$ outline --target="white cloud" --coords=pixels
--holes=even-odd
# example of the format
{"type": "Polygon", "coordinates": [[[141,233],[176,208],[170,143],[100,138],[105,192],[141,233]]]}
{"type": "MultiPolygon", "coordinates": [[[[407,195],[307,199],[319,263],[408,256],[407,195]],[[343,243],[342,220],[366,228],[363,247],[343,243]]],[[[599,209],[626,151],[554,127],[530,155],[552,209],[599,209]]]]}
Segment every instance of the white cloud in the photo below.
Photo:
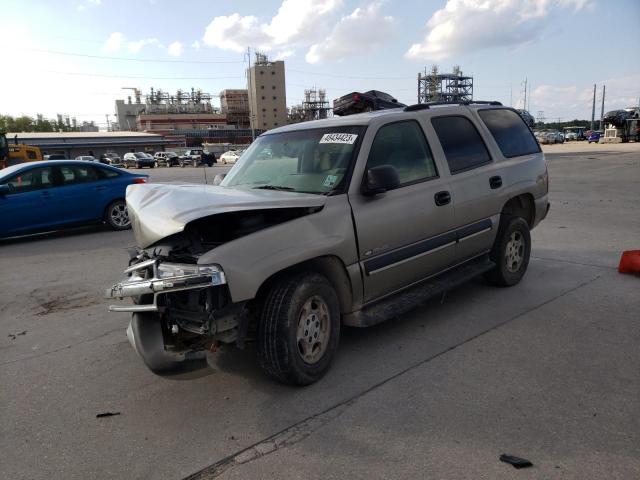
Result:
{"type": "Polygon", "coordinates": [[[86,11],[89,7],[102,5],[102,0],[85,0],[81,3],[79,3],[76,7],[77,11],[82,12],[86,11]]]}
{"type": "Polygon", "coordinates": [[[128,42],[127,47],[128,51],[132,53],[137,53],[143,48],[150,45],[155,46],[162,48],[162,45],[157,38],[147,38],[128,42]]]}
{"type": "Polygon", "coordinates": [[[380,13],[380,2],[375,2],[364,8],[357,8],[349,15],[342,18],[334,28],[330,35],[321,42],[311,46],[305,57],[308,63],[316,63],[326,60],[341,60],[352,55],[372,51],[381,44],[388,41],[394,30],[394,19],[390,16],[385,16],[380,13]]]}
{"type": "Polygon", "coordinates": [[[197,40],[196,40],[191,44],[191,48],[195,50],[199,50],[201,47],[201,43],[197,40]]]}
{"type": "Polygon", "coordinates": [[[170,56],[178,57],[182,55],[184,49],[182,43],[178,41],[175,41],[169,45],[167,51],[170,56]]]}
{"type": "Polygon", "coordinates": [[[295,51],[291,49],[285,49],[277,52],[273,55],[273,59],[276,60],[285,60],[285,59],[295,55],[295,51]]]}
{"type": "Polygon", "coordinates": [[[223,16],[215,17],[211,23],[207,26],[203,38],[203,44],[225,50],[230,50],[236,52],[243,52],[248,46],[252,46],[265,49],[269,41],[268,36],[261,29],[257,17],[253,16],[240,16],[237,12],[229,16],[223,16]]]}
{"type": "Polygon", "coordinates": [[[266,22],[253,15],[243,16],[237,13],[227,16],[216,16],[207,27],[202,40],[205,45],[239,53],[245,51],[247,47],[252,47],[267,51],[280,47],[280,53],[291,51],[292,55],[297,46],[307,46],[323,37],[330,26],[331,18],[341,5],[343,0],[284,0],[275,16],[266,22]]]}
{"type": "MultiPolygon", "coordinates": [[[[103,52],[108,53],[117,53],[125,48],[131,53],[137,53],[147,46],[155,46],[163,49],[164,45],[156,38],[148,38],[129,41],[123,33],[119,32],[112,32],[108,38],[102,48],[103,52]]],[[[173,52],[177,52],[176,48],[175,46],[173,52]]],[[[183,53],[181,49],[179,53],[183,53]]]]}
{"type": "MultiPolygon", "coordinates": [[[[514,46],[536,40],[541,34],[551,13],[573,7],[574,13],[588,5],[588,0],[448,0],[445,7],[435,12],[427,22],[428,33],[422,42],[411,45],[405,56],[412,59],[427,59],[438,60],[467,51],[475,51],[491,47],[514,46]]],[[[567,12],[558,12],[563,15],[567,12]]]]}
{"type": "Polygon", "coordinates": [[[125,35],[120,32],[114,32],[110,34],[110,35],[104,45],[102,50],[107,53],[113,53],[119,51],[123,46],[125,42],[125,35]]]}

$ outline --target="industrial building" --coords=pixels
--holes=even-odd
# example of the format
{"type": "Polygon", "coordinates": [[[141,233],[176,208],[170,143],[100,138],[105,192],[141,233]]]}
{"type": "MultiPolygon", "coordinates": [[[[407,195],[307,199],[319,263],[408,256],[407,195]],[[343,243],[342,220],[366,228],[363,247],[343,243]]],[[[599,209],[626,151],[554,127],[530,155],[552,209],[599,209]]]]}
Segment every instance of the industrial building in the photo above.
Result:
{"type": "Polygon", "coordinates": [[[294,123],[313,120],[326,119],[331,114],[332,110],[326,96],[326,90],[313,88],[304,91],[304,101],[299,105],[292,106],[289,115],[289,123],[294,123]]]}
{"type": "Polygon", "coordinates": [[[434,65],[428,74],[426,68],[424,72],[418,73],[418,103],[437,102],[460,102],[471,101],[473,98],[473,76],[464,76],[459,66],[453,66],[453,73],[442,74],[438,72],[438,67],[434,65]]]}
{"type": "Polygon", "coordinates": [[[44,155],[51,154],[62,154],[71,159],[81,155],[92,155],[98,157],[105,152],[115,152],[121,156],[128,152],[139,151],[153,152],[162,150],[171,145],[172,141],[159,135],[135,132],[49,132],[45,133],[39,132],[30,132],[26,133],[7,133],[7,139],[13,142],[17,135],[17,142],[39,147],[44,155]]]}
{"type": "Polygon", "coordinates": [[[256,53],[256,63],[248,69],[249,103],[251,124],[253,129],[266,130],[287,124],[286,94],[284,61],[269,61],[266,55],[261,53],[256,53]]]}
{"type": "Polygon", "coordinates": [[[246,89],[224,89],[220,94],[221,113],[226,116],[227,123],[239,129],[245,129],[250,128],[248,90],[246,89]]]}

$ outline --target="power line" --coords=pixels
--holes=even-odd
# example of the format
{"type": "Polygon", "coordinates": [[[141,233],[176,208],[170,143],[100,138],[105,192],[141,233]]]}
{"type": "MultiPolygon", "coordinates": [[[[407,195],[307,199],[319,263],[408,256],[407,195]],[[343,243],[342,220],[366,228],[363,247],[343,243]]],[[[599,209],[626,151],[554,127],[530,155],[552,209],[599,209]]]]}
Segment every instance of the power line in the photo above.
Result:
{"type": "Polygon", "coordinates": [[[44,53],[58,55],[88,58],[120,61],[141,62],[164,63],[208,64],[233,64],[244,63],[241,61],[214,61],[182,60],[159,59],[137,58],[107,56],[84,54],[40,49],[24,48],[20,50],[23,50],[44,53]]]}
{"type": "Polygon", "coordinates": [[[358,79],[363,79],[367,80],[371,79],[376,80],[407,80],[408,76],[396,77],[386,77],[364,76],[356,76],[342,75],[314,72],[300,70],[287,68],[287,72],[294,72],[299,73],[316,76],[321,76],[337,78],[358,79]]]}
{"type": "Polygon", "coordinates": [[[186,77],[167,76],[163,77],[151,76],[118,75],[99,74],[76,72],[63,72],[47,70],[43,70],[43,72],[47,73],[63,75],[82,76],[94,77],[113,78],[136,79],[163,80],[208,80],[231,79],[235,79],[244,78],[244,76],[222,76],[218,77],[214,76],[186,77]]]}

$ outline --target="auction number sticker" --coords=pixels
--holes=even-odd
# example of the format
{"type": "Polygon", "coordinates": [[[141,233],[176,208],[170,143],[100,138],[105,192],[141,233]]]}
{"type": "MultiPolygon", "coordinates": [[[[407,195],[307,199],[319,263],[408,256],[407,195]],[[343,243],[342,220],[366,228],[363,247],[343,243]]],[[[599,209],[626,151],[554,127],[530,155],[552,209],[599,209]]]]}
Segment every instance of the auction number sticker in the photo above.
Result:
{"type": "Polygon", "coordinates": [[[319,142],[322,144],[326,143],[339,144],[353,144],[358,136],[357,134],[341,133],[328,133],[323,135],[319,142]]]}

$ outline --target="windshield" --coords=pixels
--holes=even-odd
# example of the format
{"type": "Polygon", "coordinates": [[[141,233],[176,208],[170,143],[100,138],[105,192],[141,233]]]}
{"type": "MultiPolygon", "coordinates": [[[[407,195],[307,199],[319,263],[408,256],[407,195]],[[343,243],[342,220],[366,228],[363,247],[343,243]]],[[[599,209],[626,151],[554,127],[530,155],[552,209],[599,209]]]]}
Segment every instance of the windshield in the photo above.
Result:
{"type": "Polygon", "coordinates": [[[147,158],[147,154],[138,152],[134,153],[135,157],[140,158],[147,158]]]}
{"type": "Polygon", "coordinates": [[[320,194],[326,194],[342,188],[344,180],[365,129],[361,126],[343,126],[264,135],[258,138],[243,154],[222,182],[220,186],[244,188],[258,188],[320,194]]]}

